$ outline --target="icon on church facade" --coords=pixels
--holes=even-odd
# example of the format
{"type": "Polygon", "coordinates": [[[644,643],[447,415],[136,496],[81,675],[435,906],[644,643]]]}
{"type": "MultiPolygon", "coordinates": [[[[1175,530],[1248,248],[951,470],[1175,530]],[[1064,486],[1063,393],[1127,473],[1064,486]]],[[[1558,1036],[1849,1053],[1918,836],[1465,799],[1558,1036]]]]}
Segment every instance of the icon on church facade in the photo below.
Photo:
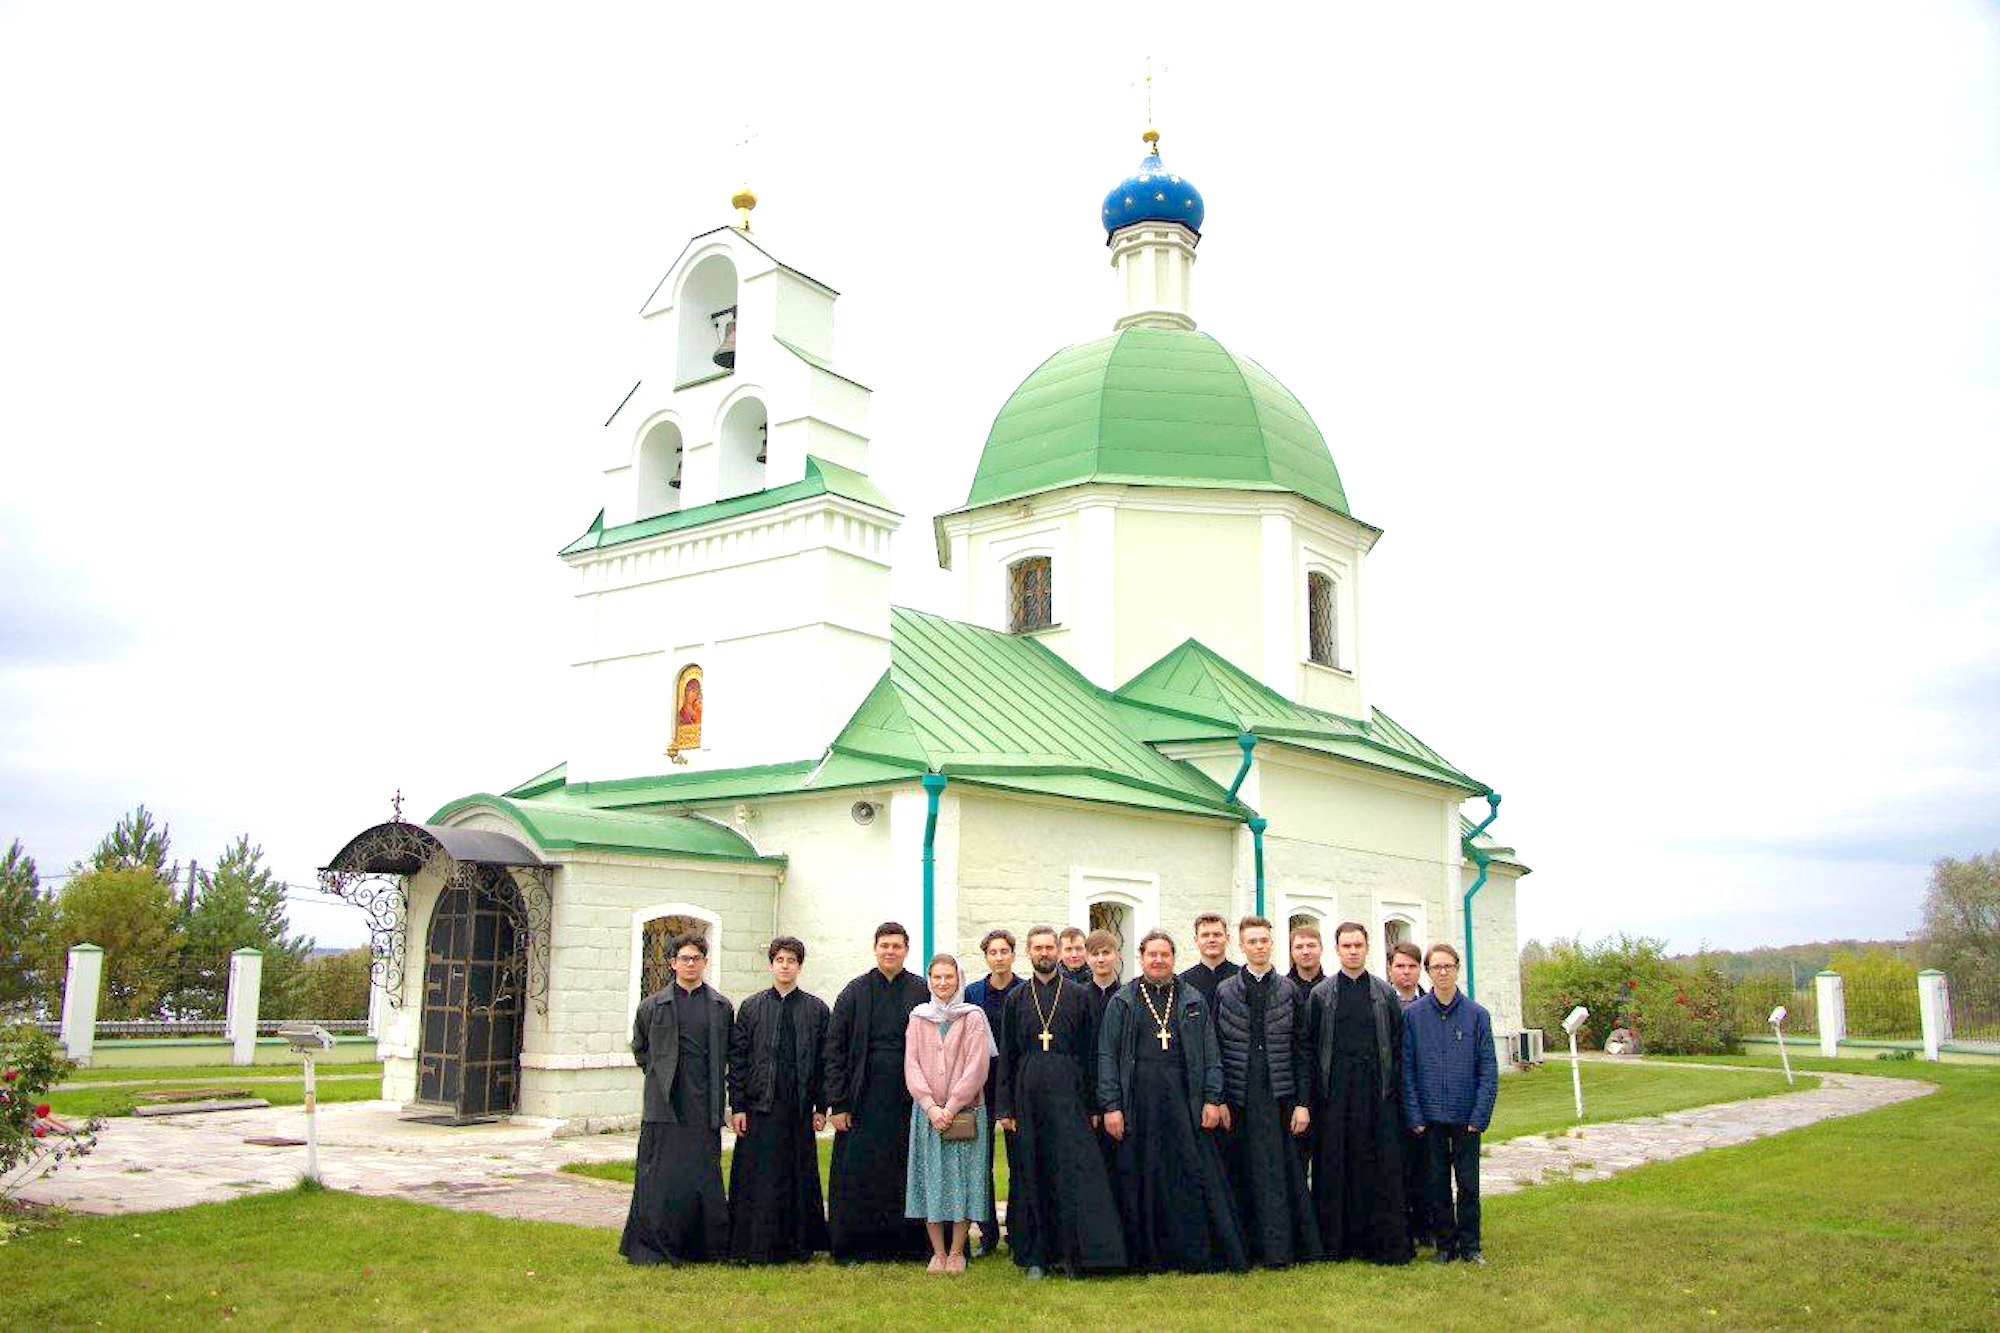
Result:
{"type": "Polygon", "coordinates": [[[670,753],[700,748],[702,731],[703,693],[703,672],[699,664],[688,664],[677,675],[674,695],[675,703],[675,723],[670,753]]]}

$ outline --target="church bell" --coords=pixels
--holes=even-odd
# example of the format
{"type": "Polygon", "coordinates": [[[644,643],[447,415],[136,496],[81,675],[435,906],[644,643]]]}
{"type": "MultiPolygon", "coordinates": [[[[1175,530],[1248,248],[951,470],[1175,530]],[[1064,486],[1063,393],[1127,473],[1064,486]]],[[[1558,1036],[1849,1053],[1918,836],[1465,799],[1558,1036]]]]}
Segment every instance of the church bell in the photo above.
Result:
{"type": "Polygon", "coordinates": [[[719,368],[734,369],[736,353],[737,310],[735,306],[715,313],[710,317],[719,335],[718,347],[711,358],[719,368]]]}
{"type": "Polygon", "coordinates": [[[767,462],[768,446],[768,423],[758,426],[760,439],[759,450],[755,461],[761,464],[767,462]]]}

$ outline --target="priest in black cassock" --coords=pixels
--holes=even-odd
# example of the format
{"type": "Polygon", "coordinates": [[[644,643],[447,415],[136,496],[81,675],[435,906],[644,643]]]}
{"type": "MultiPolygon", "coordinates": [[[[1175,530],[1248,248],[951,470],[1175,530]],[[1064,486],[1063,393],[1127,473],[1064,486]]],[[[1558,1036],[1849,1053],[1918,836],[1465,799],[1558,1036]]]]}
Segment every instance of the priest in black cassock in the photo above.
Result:
{"type": "Polygon", "coordinates": [[[803,1262],[829,1247],[818,1165],[816,1133],[825,1122],[821,1056],[830,1014],[825,1003],[797,986],[806,946],[793,936],[772,939],[767,951],[773,986],[742,1001],[731,1034],[728,1079],[735,1142],[729,1183],[732,1260],[753,1263],[803,1262]]]}
{"type": "Polygon", "coordinates": [[[1000,1040],[997,1115],[1003,1128],[1018,1132],[1019,1151],[1010,1159],[1009,1244],[1014,1261],[1033,1279],[1053,1268],[1074,1275],[1123,1269],[1126,1259],[1118,1212],[1093,1125],[1096,1031],[1087,989],[1067,979],[1060,966],[1058,935],[1051,926],[1036,926],[1027,933],[1027,948],[1034,975],[1008,995],[1000,1040]]]}
{"type": "Polygon", "coordinates": [[[1198,954],[1197,961],[1180,974],[1180,980],[1194,986],[1210,1004],[1211,1008],[1220,983],[1238,970],[1238,965],[1226,958],[1228,927],[1224,918],[1215,912],[1204,912],[1196,916],[1193,926],[1198,954]]]}
{"type": "Polygon", "coordinates": [[[1328,1259],[1364,1258],[1383,1263],[1405,1263],[1413,1256],[1403,1201],[1402,1113],[1397,1089],[1402,1085],[1403,1009],[1392,988],[1366,971],[1368,935],[1361,923],[1345,922],[1335,930],[1339,966],[1314,989],[1310,1008],[1315,1082],[1313,1117],[1319,1130],[1312,1181],[1323,1251],[1328,1259]]]}
{"type": "Polygon", "coordinates": [[[1315,1214],[1298,1142],[1310,1125],[1311,1050],[1306,1040],[1306,1010],[1293,983],[1273,967],[1274,936],[1268,919],[1251,915],[1239,922],[1238,939],[1246,964],[1220,984],[1214,1006],[1230,1120],[1224,1151],[1250,1261],[1275,1268],[1321,1258],[1315,1214]]]}
{"type": "Polygon", "coordinates": [[[1107,1132],[1119,1142],[1119,1184],[1128,1262],[1139,1271],[1245,1269],[1248,1261],[1214,1132],[1226,1124],[1223,1075],[1209,1003],[1197,988],[1174,977],[1174,944],[1163,930],[1144,935],[1140,947],[1141,974],[1109,999],[1099,1037],[1097,1093],[1107,1132]]]}
{"type": "Polygon", "coordinates": [[[720,1169],[720,1134],[723,1118],[727,1052],[732,1015],[730,1003],[703,983],[708,945],[702,937],[690,934],[674,938],[670,950],[675,982],[639,1003],[631,1039],[635,1060],[644,1071],[643,1114],[632,1199],[619,1249],[632,1265],[723,1259],[728,1254],[729,1222],[720,1169]]]}
{"type": "Polygon", "coordinates": [[[877,966],[845,985],[833,1008],[824,1048],[825,1093],[836,1133],[829,1172],[828,1213],[831,1255],[837,1261],[923,1259],[930,1251],[923,1223],[904,1216],[911,1100],[904,1077],[905,1036],[910,1012],[930,998],[924,980],[905,971],[909,933],[898,923],[886,922],[876,928],[874,947],[877,966]]]}

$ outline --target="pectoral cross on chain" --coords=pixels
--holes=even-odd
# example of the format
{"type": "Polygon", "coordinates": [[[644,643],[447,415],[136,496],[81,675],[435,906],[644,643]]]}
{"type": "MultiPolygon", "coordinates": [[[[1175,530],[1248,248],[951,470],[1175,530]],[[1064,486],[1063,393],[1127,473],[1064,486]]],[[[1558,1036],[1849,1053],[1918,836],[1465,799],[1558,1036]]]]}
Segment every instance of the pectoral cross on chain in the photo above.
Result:
{"type": "Polygon", "coordinates": [[[1170,1033],[1169,1029],[1163,1021],[1157,1034],[1158,1039],[1162,1050],[1165,1051],[1169,1049],[1170,1033]]]}
{"type": "Polygon", "coordinates": [[[1053,1039],[1053,1034],[1049,1029],[1045,1028],[1038,1034],[1042,1049],[1046,1054],[1050,1050],[1053,1039]]]}

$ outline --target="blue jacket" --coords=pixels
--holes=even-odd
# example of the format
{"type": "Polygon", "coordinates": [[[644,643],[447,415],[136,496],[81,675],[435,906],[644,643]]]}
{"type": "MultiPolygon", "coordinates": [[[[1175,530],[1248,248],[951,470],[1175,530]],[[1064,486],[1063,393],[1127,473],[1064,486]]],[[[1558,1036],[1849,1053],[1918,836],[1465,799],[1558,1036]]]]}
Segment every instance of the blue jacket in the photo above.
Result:
{"type": "Polygon", "coordinates": [[[1490,1016],[1483,1007],[1459,992],[1449,1006],[1441,1006],[1434,994],[1417,998],[1404,1011],[1403,1099],[1407,1125],[1433,1123],[1464,1125],[1483,1133],[1490,1121],[1497,1093],[1498,1069],[1490,1016]]]}

